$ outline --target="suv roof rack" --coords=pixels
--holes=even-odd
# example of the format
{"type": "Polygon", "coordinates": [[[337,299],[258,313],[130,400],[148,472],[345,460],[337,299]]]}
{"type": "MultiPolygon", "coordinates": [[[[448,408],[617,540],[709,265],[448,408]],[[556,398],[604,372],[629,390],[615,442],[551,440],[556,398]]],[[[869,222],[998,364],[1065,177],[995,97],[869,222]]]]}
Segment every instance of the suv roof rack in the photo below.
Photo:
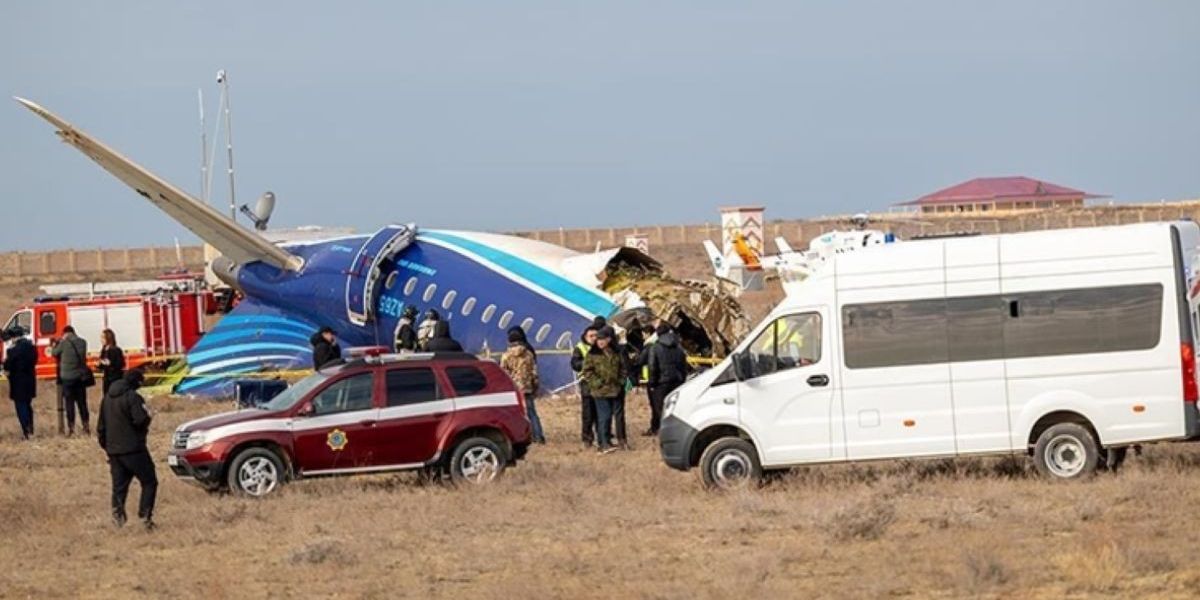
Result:
{"type": "Polygon", "coordinates": [[[383,353],[369,354],[347,361],[346,365],[357,366],[376,365],[400,363],[416,361],[445,360],[479,360],[478,356],[465,352],[400,352],[398,353],[383,353]]]}

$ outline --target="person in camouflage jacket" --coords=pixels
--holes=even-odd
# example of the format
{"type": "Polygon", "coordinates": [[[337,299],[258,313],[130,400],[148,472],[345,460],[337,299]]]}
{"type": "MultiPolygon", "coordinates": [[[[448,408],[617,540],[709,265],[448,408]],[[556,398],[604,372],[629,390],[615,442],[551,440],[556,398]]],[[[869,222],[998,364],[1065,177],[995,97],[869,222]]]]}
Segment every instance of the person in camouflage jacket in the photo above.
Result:
{"type": "Polygon", "coordinates": [[[615,450],[611,439],[614,404],[623,390],[626,377],[625,359],[615,348],[615,332],[611,327],[605,326],[597,333],[597,342],[584,358],[580,377],[586,384],[596,406],[598,442],[600,452],[606,454],[615,450]]]}
{"type": "Polygon", "coordinates": [[[536,410],[536,402],[535,397],[540,385],[535,355],[530,350],[523,331],[517,327],[516,331],[510,330],[508,334],[509,346],[502,356],[500,362],[500,366],[509,376],[517,387],[524,393],[527,416],[532,426],[534,442],[544,445],[545,441],[543,428],[536,410]]]}

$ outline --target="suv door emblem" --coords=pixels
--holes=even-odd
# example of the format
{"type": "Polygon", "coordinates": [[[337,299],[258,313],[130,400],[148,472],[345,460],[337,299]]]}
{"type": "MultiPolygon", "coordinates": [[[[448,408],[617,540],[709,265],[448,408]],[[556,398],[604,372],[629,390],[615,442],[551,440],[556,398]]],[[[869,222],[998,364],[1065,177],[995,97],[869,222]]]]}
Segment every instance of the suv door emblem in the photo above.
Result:
{"type": "Polygon", "coordinates": [[[342,451],[348,445],[348,436],[341,430],[335,428],[328,433],[327,438],[327,444],[332,451],[342,451]]]}

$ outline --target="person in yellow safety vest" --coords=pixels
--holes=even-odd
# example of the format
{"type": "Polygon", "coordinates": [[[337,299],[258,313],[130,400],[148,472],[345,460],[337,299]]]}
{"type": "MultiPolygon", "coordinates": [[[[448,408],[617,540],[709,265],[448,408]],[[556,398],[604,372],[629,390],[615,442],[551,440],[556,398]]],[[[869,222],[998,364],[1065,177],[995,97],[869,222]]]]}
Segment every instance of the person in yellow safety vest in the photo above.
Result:
{"type": "MultiPolygon", "coordinates": [[[[578,386],[580,394],[581,420],[581,440],[585,447],[591,447],[596,439],[597,416],[594,402],[585,383],[579,379],[578,386]]],[[[597,333],[599,328],[590,324],[584,331],[572,352],[571,361],[571,366],[577,377],[583,367],[584,358],[595,344],[597,333]]]]}

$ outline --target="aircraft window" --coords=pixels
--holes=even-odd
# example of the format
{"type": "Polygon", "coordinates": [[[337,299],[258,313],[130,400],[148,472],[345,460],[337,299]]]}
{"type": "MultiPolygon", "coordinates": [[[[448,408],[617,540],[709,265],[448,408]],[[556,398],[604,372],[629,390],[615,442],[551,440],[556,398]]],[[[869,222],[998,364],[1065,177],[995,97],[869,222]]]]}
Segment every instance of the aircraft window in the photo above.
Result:
{"type": "Polygon", "coordinates": [[[410,295],[414,292],[419,280],[414,275],[406,283],[403,291],[406,296],[410,295]]]}
{"type": "Polygon", "coordinates": [[[422,297],[425,302],[431,301],[436,292],[437,288],[437,283],[432,283],[427,286],[424,292],[422,297]]]}
{"type": "Polygon", "coordinates": [[[446,310],[450,309],[457,295],[457,291],[452,290],[447,292],[442,302],[442,308],[446,310]]]}
{"type": "Polygon", "coordinates": [[[384,285],[385,289],[389,290],[393,289],[398,278],[398,272],[394,271],[387,276],[384,285]]]}
{"type": "Polygon", "coordinates": [[[464,316],[469,316],[473,310],[476,304],[476,297],[469,297],[464,303],[461,309],[461,314],[464,316]]]}
{"type": "Polygon", "coordinates": [[[570,347],[572,340],[573,342],[574,337],[572,331],[566,331],[559,337],[556,343],[556,349],[560,350],[564,350],[570,347]]]}
{"type": "Polygon", "coordinates": [[[521,328],[527,332],[529,332],[533,326],[534,322],[533,318],[525,318],[521,324],[521,328]]]}
{"type": "Polygon", "coordinates": [[[538,343],[542,343],[547,338],[551,331],[551,324],[543,324],[538,330],[534,340],[538,343]]]}
{"type": "Polygon", "coordinates": [[[494,315],[497,309],[496,305],[490,303],[484,310],[481,316],[481,321],[484,323],[488,323],[494,315]]]}
{"type": "Polygon", "coordinates": [[[503,313],[498,322],[498,327],[502,329],[507,328],[511,321],[514,315],[512,311],[507,311],[503,313]]]}

